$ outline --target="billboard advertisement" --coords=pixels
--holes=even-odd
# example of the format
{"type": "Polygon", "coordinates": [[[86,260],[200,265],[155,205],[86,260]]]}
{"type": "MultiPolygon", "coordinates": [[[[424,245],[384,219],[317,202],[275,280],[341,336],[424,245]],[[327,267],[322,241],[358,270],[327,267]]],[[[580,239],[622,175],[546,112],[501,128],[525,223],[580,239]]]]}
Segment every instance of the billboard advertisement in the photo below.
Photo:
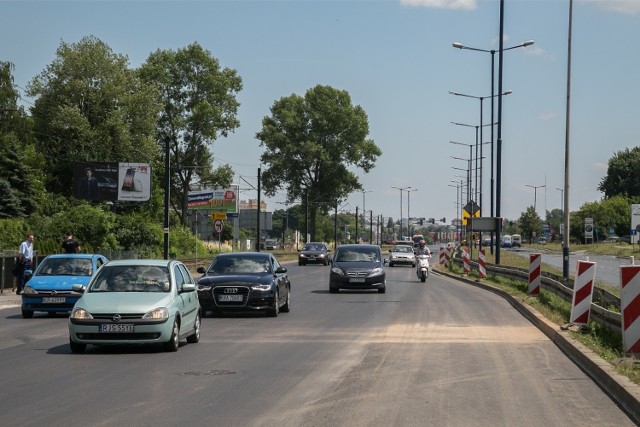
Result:
{"type": "Polygon", "coordinates": [[[74,196],[80,199],[99,201],[149,201],[151,192],[151,167],[145,163],[92,162],[76,162],[74,168],[74,196]]]}
{"type": "Polygon", "coordinates": [[[230,213],[238,213],[239,197],[239,188],[236,184],[226,188],[221,187],[189,192],[188,197],[188,208],[192,209],[223,212],[230,213]]]}

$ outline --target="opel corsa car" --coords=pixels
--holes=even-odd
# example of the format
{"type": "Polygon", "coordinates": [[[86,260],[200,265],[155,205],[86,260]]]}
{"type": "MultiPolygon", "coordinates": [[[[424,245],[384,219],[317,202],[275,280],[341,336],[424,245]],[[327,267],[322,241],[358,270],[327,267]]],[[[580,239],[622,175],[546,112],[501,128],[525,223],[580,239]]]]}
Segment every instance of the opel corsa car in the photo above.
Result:
{"type": "Polygon", "coordinates": [[[75,291],[83,293],[70,314],[68,324],[71,351],[75,353],[83,353],[88,345],[149,344],[163,344],[165,351],[178,351],[180,340],[185,339],[190,343],[197,343],[200,338],[201,316],[195,281],[183,263],[175,260],[120,260],[111,262],[102,267],[86,288],[80,285],[74,285],[75,291]]]}
{"type": "Polygon", "coordinates": [[[305,244],[303,248],[300,250],[298,258],[298,265],[306,265],[312,263],[319,263],[324,265],[328,265],[330,261],[330,251],[328,247],[325,243],[317,242],[310,242],[305,244]]]}
{"type": "Polygon", "coordinates": [[[87,285],[91,279],[108,260],[105,256],[95,254],[59,254],[47,256],[38,266],[23,290],[21,310],[23,318],[32,318],[35,312],[46,312],[51,315],[59,313],[68,314],[82,294],[73,290],[73,285],[87,285]]]}
{"type": "Polygon", "coordinates": [[[335,293],[342,289],[376,289],[380,293],[386,293],[386,276],[384,265],[379,246],[364,244],[346,244],[338,247],[334,256],[330,273],[329,289],[330,293],[335,293]]]}
{"type": "Polygon", "coordinates": [[[291,287],[286,268],[280,265],[276,257],[269,253],[243,252],[237,253],[223,253],[216,256],[206,271],[202,266],[197,270],[204,275],[197,282],[199,299],[203,313],[209,312],[218,313],[236,311],[264,311],[269,316],[275,317],[281,312],[289,312],[291,301],[291,287]]]}

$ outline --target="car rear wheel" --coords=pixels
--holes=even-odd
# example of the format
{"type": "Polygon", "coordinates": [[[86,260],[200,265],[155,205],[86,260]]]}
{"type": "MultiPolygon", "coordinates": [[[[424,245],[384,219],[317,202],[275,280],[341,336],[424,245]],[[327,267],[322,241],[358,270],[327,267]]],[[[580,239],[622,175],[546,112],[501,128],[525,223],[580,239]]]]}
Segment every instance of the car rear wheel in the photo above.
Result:
{"type": "Polygon", "coordinates": [[[197,313],[194,325],[194,333],[191,335],[187,337],[187,342],[190,343],[198,343],[200,339],[200,334],[201,318],[200,313],[197,313]]]}
{"type": "Polygon", "coordinates": [[[330,287],[329,290],[330,293],[337,293],[339,292],[339,288],[335,287],[330,287]]]}
{"type": "Polygon", "coordinates": [[[179,345],[179,325],[177,320],[174,320],[171,337],[168,341],[163,344],[164,350],[168,352],[177,352],[179,345]]]}
{"type": "Polygon", "coordinates": [[[34,311],[22,310],[22,317],[25,318],[32,318],[34,314],[34,311]]]}
{"type": "Polygon", "coordinates": [[[77,354],[81,354],[85,352],[86,348],[86,344],[78,343],[71,340],[69,341],[71,352],[77,354]]]}
{"type": "Polygon", "coordinates": [[[379,288],[378,291],[378,293],[386,293],[386,287],[382,287],[384,288],[379,288]]]}

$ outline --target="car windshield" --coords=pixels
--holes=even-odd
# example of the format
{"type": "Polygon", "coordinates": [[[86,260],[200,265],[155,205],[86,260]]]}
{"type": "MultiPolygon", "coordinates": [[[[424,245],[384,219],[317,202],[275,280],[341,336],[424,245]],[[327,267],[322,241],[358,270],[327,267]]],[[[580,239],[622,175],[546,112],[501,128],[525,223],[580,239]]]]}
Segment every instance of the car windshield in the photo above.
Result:
{"type": "Polygon", "coordinates": [[[410,246],[402,245],[404,246],[395,246],[393,250],[393,252],[406,253],[413,253],[413,248],[410,246]]]}
{"type": "Polygon", "coordinates": [[[367,248],[343,248],[338,250],[336,257],[336,262],[379,262],[379,255],[377,251],[373,249],[367,248]]]}
{"type": "Polygon", "coordinates": [[[309,244],[304,246],[303,251],[322,251],[326,248],[322,245],[316,244],[309,244]]]}
{"type": "Polygon", "coordinates": [[[59,276],[63,275],[74,276],[91,276],[92,272],[92,263],[91,259],[75,258],[46,258],[41,265],[39,270],[38,275],[49,276],[59,276]]]}
{"type": "Polygon", "coordinates": [[[102,267],[88,292],[170,292],[170,281],[168,267],[152,266],[148,266],[127,265],[125,266],[108,266],[102,267]]]}
{"type": "Polygon", "coordinates": [[[260,274],[271,273],[271,266],[268,257],[254,257],[232,256],[225,256],[223,257],[216,257],[209,269],[207,274],[220,275],[230,275],[249,274],[260,274]]]}

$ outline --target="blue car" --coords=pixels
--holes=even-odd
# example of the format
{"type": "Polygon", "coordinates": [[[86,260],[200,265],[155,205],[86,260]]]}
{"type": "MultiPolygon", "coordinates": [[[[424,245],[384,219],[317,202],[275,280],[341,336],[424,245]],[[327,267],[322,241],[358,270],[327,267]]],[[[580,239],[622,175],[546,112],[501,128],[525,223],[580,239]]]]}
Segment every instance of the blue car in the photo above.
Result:
{"type": "Polygon", "coordinates": [[[73,290],[73,285],[79,285],[86,286],[99,269],[109,261],[106,257],[96,254],[58,254],[47,256],[38,266],[22,292],[22,318],[32,318],[36,311],[49,313],[51,315],[58,313],[70,313],[73,307],[82,294],[73,290]]]}

